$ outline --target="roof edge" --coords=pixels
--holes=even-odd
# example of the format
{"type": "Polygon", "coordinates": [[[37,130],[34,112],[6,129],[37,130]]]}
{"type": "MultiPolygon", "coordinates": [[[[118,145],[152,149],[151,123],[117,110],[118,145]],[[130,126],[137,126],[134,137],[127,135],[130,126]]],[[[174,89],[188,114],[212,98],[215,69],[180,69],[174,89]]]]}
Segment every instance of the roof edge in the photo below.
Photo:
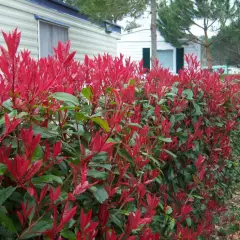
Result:
{"type": "Polygon", "coordinates": [[[106,32],[108,33],[115,32],[121,34],[121,26],[118,25],[109,21],[103,21],[98,23],[90,20],[89,17],[84,14],[80,13],[79,9],[76,7],[71,6],[68,4],[58,0],[25,0],[27,1],[49,9],[52,9],[58,11],[62,13],[68,14],[72,16],[89,22],[95,25],[105,28],[106,32]],[[111,32],[107,31],[107,25],[111,25],[111,32]]]}

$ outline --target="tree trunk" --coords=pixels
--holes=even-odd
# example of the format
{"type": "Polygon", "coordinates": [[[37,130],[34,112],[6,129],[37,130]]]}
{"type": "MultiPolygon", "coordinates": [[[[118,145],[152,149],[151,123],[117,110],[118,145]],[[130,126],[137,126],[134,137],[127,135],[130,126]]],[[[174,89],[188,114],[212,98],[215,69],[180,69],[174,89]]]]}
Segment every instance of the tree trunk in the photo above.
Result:
{"type": "Polygon", "coordinates": [[[157,60],[157,34],[156,25],[157,11],[157,7],[156,0],[151,0],[151,55],[152,67],[155,60],[157,60]]]}
{"type": "Polygon", "coordinates": [[[211,54],[210,45],[209,44],[205,46],[206,55],[207,59],[208,70],[210,71],[214,70],[212,69],[213,65],[213,59],[211,54]]]}
{"type": "Polygon", "coordinates": [[[206,18],[204,18],[204,44],[207,60],[208,70],[211,71],[212,71],[213,63],[213,59],[211,53],[210,45],[208,37],[208,27],[206,23],[206,18]]]}

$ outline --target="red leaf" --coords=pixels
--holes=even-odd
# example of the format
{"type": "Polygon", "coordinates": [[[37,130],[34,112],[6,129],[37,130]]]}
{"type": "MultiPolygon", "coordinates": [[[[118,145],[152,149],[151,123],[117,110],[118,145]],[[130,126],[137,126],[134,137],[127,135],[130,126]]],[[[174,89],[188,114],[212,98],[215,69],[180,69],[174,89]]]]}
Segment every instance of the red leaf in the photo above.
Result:
{"type": "Polygon", "coordinates": [[[182,206],[181,211],[181,215],[185,216],[185,215],[189,214],[192,210],[192,207],[189,205],[186,204],[182,206]]]}
{"type": "Polygon", "coordinates": [[[196,163],[195,164],[197,169],[199,169],[204,162],[206,158],[204,156],[200,155],[199,155],[196,163]]]}
{"type": "Polygon", "coordinates": [[[112,232],[108,231],[106,236],[106,240],[117,240],[117,238],[116,234],[114,230],[112,230],[110,231],[112,232]]]}
{"type": "Polygon", "coordinates": [[[11,59],[14,59],[15,55],[17,52],[18,47],[20,42],[21,34],[22,33],[18,32],[17,28],[11,33],[7,34],[3,32],[2,31],[3,36],[8,48],[9,55],[11,59]]]}
{"type": "Polygon", "coordinates": [[[31,159],[34,152],[34,151],[39,143],[41,138],[41,135],[39,134],[34,137],[34,133],[32,129],[32,127],[28,128],[30,129],[22,129],[21,132],[22,139],[24,146],[27,158],[30,159],[31,159]]]}
{"type": "Polygon", "coordinates": [[[73,195],[72,193],[68,193],[68,198],[66,198],[70,201],[75,201],[76,199],[73,195]]]}
{"type": "Polygon", "coordinates": [[[17,216],[22,226],[24,225],[24,222],[21,212],[17,211],[16,214],[17,212],[17,216]]]}
{"type": "Polygon", "coordinates": [[[59,197],[61,192],[61,186],[59,185],[55,190],[52,188],[50,188],[50,198],[53,204],[59,197]]]}
{"type": "Polygon", "coordinates": [[[38,200],[38,196],[36,191],[34,187],[35,186],[27,188],[28,193],[36,199],[36,202],[38,200]]]}
{"type": "Polygon", "coordinates": [[[88,181],[86,181],[82,184],[77,185],[77,186],[74,191],[73,193],[74,195],[78,195],[84,192],[89,188],[89,184],[88,181]]]}
{"type": "Polygon", "coordinates": [[[201,182],[202,181],[204,177],[205,171],[205,170],[206,169],[202,168],[199,174],[199,178],[201,182]]]}
{"type": "Polygon", "coordinates": [[[5,132],[9,132],[8,131],[10,127],[10,119],[8,115],[8,114],[5,113],[4,115],[5,121],[5,130],[6,128],[5,132]]]}
{"type": "Polygon", "coordinates": [[[13,131],[14,131],[17,126],[22,120],[20,119],[15,119],[15,116],[12,120],[11,122],[10,119],[8,115],[8,114],[5,113],[4,117],[5,119],[5,131],[4,135],[8,135],[9,134],[13,131]]]}
{"type": "Polygon", "coordinates": [[[81,171],[81,184],[85,184],[83,183],[87,182],[87,173],[88,173],[87,169],[87,165],[85,162],[82,166],[81,171]]]}
{"type": "Polygon", "coordinates": [[[57,232],[61,231],[61,230],[64,226],[67,223],[73,218],[76,212],[77,206],[74,207],[66,211],[65,210],[62,218],[60,224],[57,229],[57,232]]]}
{"type": "Polygon", "coordinates": [[[54,145],[53,150],[53,159],[54,159],[60,154],[62,147],[62,142],[58,142],[54,145]]]}
{"type": "Polygon", "coordinates": [[[11,160],[7,159],[6,162],[5,162],[7,166],[9,171],[15,179],[16,181],[21,182],[21,180],[26,173],[28,169],[29,165],[29,161],[24,158],[25,157],[21,157],[17,155],[16,155],[14,159],[15,160],[11,160]]]}
{"type": "Polygon", "coordinates": [[[68,66],[73,59],[76,53],[77,52],[73,52],[70,54],[69,55],[65,61],[64,64],[65,67],[68,66]]]}
{"type": "Polygon", "coordinates": [[[99,209],[98,217],[100,222],[102,226],[105,226],[109,218],[109,213],[108,209],[107,204],[102,204],[99,209]]]}
{"type": "Polygon", "coordinates": [[[45,197],[48,190],[48,185],[45,185],[42,189],[40,195],[39,202],[41,202],[44,198],[45,197]]]}
{"type": "Polygon", "coordinates": [[[35,161],[28,170],[24,178],[25,181],[29,181],[39,170],[40,169],[42,164],[42,160],[37,160],[39,161],[35,161]]]}

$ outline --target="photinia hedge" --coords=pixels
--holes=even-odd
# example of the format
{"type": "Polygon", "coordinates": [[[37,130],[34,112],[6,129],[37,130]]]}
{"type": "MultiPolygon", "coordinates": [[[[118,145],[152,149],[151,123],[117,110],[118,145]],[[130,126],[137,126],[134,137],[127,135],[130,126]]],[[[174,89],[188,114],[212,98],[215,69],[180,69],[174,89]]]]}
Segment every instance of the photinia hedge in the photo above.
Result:
{"type": "Polygon", "coordinates": [[[90,59],[86,56],[84,62],[80,63],[74,60],[74,52],[70,54],[70,43],[59,44],[53,57],[44,58],[37,61],[31,58],[29,51],[17,52],[21,34],[16,30],[9,34],[3,33],[7,48],[1,46],[0,65],[0,235],[6,239],[59,239],[82,240],[100,239],[109,240],[137,240],[180,239],[184,240],[207,239],[214,233],[214,221],[226,208],[225,199],[231,188],[231,145],[229,135],[237,126],[239,114],[239,84],[236,77],[221,81],[218,74],[202,70],[193,55],[186,57],[188,68],[180,71],[179,75],[173,75],[156,64],[150,72],[146,73],[141,64],[105,55],[90,59]]]}

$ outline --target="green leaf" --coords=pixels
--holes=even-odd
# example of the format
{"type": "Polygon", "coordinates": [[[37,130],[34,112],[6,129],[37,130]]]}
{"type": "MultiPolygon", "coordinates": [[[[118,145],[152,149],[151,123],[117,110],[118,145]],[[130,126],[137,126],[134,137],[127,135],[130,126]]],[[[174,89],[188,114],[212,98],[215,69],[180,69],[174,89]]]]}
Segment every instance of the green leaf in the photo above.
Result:
{"type": "Polygon", "coordinates": [[[195,114],[193,115],[197,116],[202,115],[201,109],[199,105],[197,103],[193,102],[193,105],[195,110],[195,114]]]}
{"type": "Polygon", "coordinates": [[[13,111],[13,107],[12,109],[13,104],[11,100],[12,99],[7,99],[9,100],[4,101],[2,104],[3,107],[10,111],[13,111]]]}
{"type": "Polygon", "coordinates": [[[8,229],[9,231],[13,232],[17,232],[16,228],[15,228],[14,224],[10,218],[2,211],[0,211],[0,219],[1,225],[8,229]]]}
{"type": "Polygon", "coordinates": [[[189,196],[197,199],[205,199],[201,196],[197,195],[193,195],[189,196]]]}
{"type": "Polygon", "coordinates": [[[43,128],[38,126],[34,126],[33,129],[34,133],[37,134],[41,134],[41,138],[50,138],[57,137],[59,135],[57,131],[46,129],[48,128],[43,128]]]}
{"type": "Polygon", "coordinates": [[[135,79],[130,79],[128,83],[130,86],[135,86],[137,82],[137,80],[135,79]]]}
{"type": "Polygon", "coordinates": [[[53,98],[64,102],[68,105],[73,105],[78,106],[79,104],[79,103],[78,99],[74,96],[68,93],[62,92],[57,92],[53,94],[52,95],[53,98]]]}
{"type": "Polygon", "coordinates": [[[175,122],[181,121],[184,120],[185,116],[186,115],[181,113],[179,114],[175,114],[175,122]]]}
{"type": "Polygon", "coordinates": [[[182,96],[185,96],[187,100],[193,100],[193,93],[191,89],[186,89],[182,92],[182,96]]]}
{"type": "Polygon", "coordinates": [[[0,175],[3,175],[7,169],[7,166],[4,164],[0,163],[0,175]]]}
{"type": "Polygon", "coordinates": [[[115,223],[121,230],[123,226],[123,221],[120,220],[115,214],[111,214],[110,217],[110,218],[114,224],[115,223]]]}
{"type": "Polygon", "coordinates": [[[190,217],[189,217],[187,218],[186,219],[187,225],[190,227],[192,225],[192,221],[190,217]]]}
{"type": "Polygon", "coordinates": [[[109,143],[107,142],[118,144],[122,142],[121,140],[117,140],[112,138],[108,138],[106,142],[109,143]]]}
{"type": "Polygon", "coordinates": [[[174,211],[173,210],[171,206],[167,206],[166,211],[165,209],[165,214],[169,215],[170,214],[174,211]]]}
{"type": "Polygon", "coordinates": [[[76,112],[75,116],[77,121],[83,121],[88,119],[88,115],[87,117],[84,113],[80,112],[76,112]]]}
{"type": "Polygon", "coordinates": [[[107,192],[106,191],[103,186],[94,186],[89,189],[91,191],[98,202],[102,203],[109,197],[107,192]]]}
{"type": "Polygon", "coordinates": [[[172,142],[172,139],[170,138],[158,137],[159,140],[165,142],[169,143],[172,142]]]}
{"type": "Polygon", "coordinates": [[[26,112],[22,112],[18,114],[17,117],[19,119],[24,118],[22,117],[28,116],[28,113],[26,112]]]}
{"type": "Polygon", "coordinates": [[[108,176],[108,173],[103,171],[99,171],[94,169],[88,171],[88,176],[91,177],[95,178],[96,179],[106,180],[108,176]]]}
{"type": "Polygon", "coordinates": [[[120,149],[122,150],[118,150],[118,154],[122,157],[131,162],[132,161],[132,157],[130,155],[125,149],[120,149]]]}
{"type": "Polygon", "coordinates": [[[173,230],[175,226],[175,219],[173,218],[170,222],[169,227],[172,231],[173,230]]]}
{"type": "Polygon", "coordinates": [[[61,236],[69,240],[76,240],[76,234],[73,232],[69,230],[63,230],[65,231],[61,232],[61,236]]]}
{"type": "Polygon", "coordinates": [[[169,167],[168,172],[168,179],[172,181],[174,178],[174,171],[172,167],[169,167]]]}
{"type": "Polygon", "coordinates": [[[157,103],[160,105],[161,105],[168,101],[167,99],[162,99],[157,103]]]}
{"type": "Polygon", "coordinates": [[[99,126],[107,132],[111,131],[110,130],[110,128],[107,121],[99,117],[93,117],[95,118],[91,118],[91,120],[99,125],[101,125],[99,126]]]}
{"type": "Polygon", "coordinates": [[[110,164],[107,164],[95,163],[91,161],[89,164],[90,167],[93,167],[104,168],[110,171],[112,167],[110,164]]]}
{"type": "Polygon", "coordinates": [[[108,155],[106,152],[101,152],[99,153],[93,157],[91,163],[95,162],[94,163],[94,164],[97,163],[99,164],[101,162],[106,162],[107,161],[109,156],[108,155]]]}
{"type": "Polygon", "coordinates": [[[142,127],[140,124],[136,123],[128,123],[127,126],[130,127],[128,126],[133,127],[143,128],[142,127]]]}
{"type": "Polygon", "coordinates": [[[6,188],[0,190],[0,206],[7,200],[16,189],[16,187],[12,187],[10,186],[6,188]]]}
{"type": "Polygon", "coordinates": [[[161,166],[160,161],[152,156],[152,154],[149,154],[141,151],[141,154],[147,157],[152,160],[155,165],[158,165],[156,166],[160,168],[161,166]]]}
{"type": "Polygon", "coordinates": [[[65,152],[67,152],[68,156],[76,156],[77,154],[76,150],[73,146],[72,148],[72,144],[68,144],[67,142],[62,141],[62,150],[65,152]]]}
{"type": "Polygon", "coordinates": [[[90,101],[93,95],[91,87],[86,87],[88,88],[83,88],[82,91],[83,96],[89,100],[90,101]]]}
{"type": "MultiPolygon", "coordinates": [[[[9,118],[11,119],[17,115],[17,111],[15,110],[14,110],[8,114],[9,118]]],[[[5,123],[5,117],[3,116],[0,120],[0,125],[1,125],[5,123]]]]}
{"type": "Polygon", "coordinates": [[[44,175],[39,177],[33,178],[32,179],[32,183],[34,184],[49,183],[53,184],[53,182],[55,182],[59,184],[63,184],[63,181],[61,177],[53,175],[44,175]]]}
{"type": "Polygon", "coordinates": [[[168,92],[170,93],[166,93],[165,96],[170,97],[175,97],[176,95],[176,93],[168,92]]]}
{"type": "Polygon", "coordinates": [[[44,154],[44,153],[40,145],[38,145],[34,151],[33,155],[32,160],[39,160],[43,158],[44,154]]]}
{"type": "Polygon", "coordinates": [[[164,151],[174,158],[177,158],[177,156],[173,153],[170,151],[166,149],[163,149],[163,151],[164,151]]]}
{"type": "Polygon", "coordinates": [[[52,228],[53,221],[50,216],[46,216],[45,218],[41,220],[30,229],[26,229],[21,235],[19,239],[27,239],[42,235],[42,233],[49,229],[53,229],[52,228]]]}

